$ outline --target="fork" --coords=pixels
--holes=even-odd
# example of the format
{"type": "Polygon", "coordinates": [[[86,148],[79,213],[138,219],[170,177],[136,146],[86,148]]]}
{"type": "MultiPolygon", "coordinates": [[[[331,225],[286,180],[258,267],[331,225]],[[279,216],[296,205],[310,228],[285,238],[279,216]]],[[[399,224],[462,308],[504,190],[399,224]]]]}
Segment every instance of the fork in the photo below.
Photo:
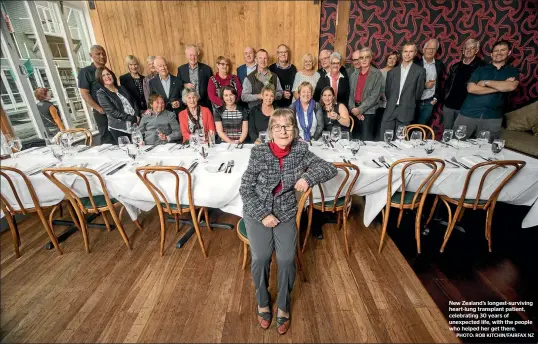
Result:
{"type": "Polygon", "coordinates": [[[234,168],[234,160],[230,160],[229,163],[229,169],[227,173],[231,173],[232,171],[233,166],[234,168]]]}
{"type": "Polygon", "coordinates": [[[389,166],[386,162],[385,158],[382,156],[381,156],[377,159],[387,168],[389,168],[389,166]]]}

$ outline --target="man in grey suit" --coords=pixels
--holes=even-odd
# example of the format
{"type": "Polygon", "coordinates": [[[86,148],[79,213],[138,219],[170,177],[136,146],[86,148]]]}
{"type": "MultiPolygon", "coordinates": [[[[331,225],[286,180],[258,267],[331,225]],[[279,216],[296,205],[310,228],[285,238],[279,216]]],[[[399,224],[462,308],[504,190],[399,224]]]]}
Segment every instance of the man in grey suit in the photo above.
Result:
{"type": "Polygon", "coordinates": [[[420,100],[425,86],[426,70],[422,67],[414,63],[413,60],[418,51],[416,43],[410,42],[405,42],[402,51],[402,62],[400,66],[392,69],[387,74],[385,92],[387,100],[387,104],[381,124],[380,139],[383,140],[385,130],[395,130],[396,127],[401,125],[405,126],[410,124],[414,120],[416,104],[420,100]]]}
{"type": "Polygon", "coordinates": [[[372,49],[365,47],[353,53],[353,56],[359,60],[358,68],[350,75],[350,93],[348,105],[352,115],[354,116],[355,124],[352,134],[354,138],[359,138],[365,141],[369,141],[374,140],[374,126],[376,110],[378,106],[382,83],[382,75],[380,71],[371,65],[372,57],[372,49]]]}

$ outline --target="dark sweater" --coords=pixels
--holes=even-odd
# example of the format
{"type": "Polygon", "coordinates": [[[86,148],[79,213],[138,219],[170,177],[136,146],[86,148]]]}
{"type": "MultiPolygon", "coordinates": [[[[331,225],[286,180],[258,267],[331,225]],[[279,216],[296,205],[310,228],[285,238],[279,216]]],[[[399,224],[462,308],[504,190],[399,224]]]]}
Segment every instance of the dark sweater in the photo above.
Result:
{"type": "MultiPolygon", "coordinates": [[[[269,66],[269,70],[277,75],[280,81],[283,91],[286,91],[286,86],[290,87],[289,88],[288,92],[291,92],[295,77],[295,75],[297,72],[297,68],[292,64],[286,69],[278,68],[276,63],[269,66]]],[[[287,107],[291,104],[293,96],[286,100],[283,96],[280,100],[275,100],[275,104],[279,107],[287,107]]]]}

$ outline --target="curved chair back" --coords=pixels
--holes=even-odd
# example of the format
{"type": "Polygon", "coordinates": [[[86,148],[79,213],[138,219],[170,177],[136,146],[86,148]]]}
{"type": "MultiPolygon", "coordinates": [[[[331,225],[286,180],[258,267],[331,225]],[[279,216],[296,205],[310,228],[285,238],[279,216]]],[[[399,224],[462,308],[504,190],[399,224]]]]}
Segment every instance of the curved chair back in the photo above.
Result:
{"type": "MultiPolygon", "coordinates": [[[[36,194],[33,186],[26,175],[20,170],[13,167],[4,166],[0,166],[0,176],[5,178],[14,197],[19,209],[14,209],[12,204],[6,199],[3,192],[0,192],[0,201],[7,209],[11,213],[19,212],[25,215],[30,211],[24,207],[14,183],[13,184],[12,177],[7,173],[9,172],[13,173],[21,177],[24,181],[34,205],[35,209],[41,208],[39,201],[36,194]]],[[[1,191],[5,190],[3,187],[1,191]]]]}
{"type": "Polygon", "coordinates": [[[405,130],[406,139],[409,140],[410,135],[411,131],[416,130],[420,130],[423,134],[423,138],[424,140],[428,139],[428,132],[431,136],[430,139],[435,140],[435,133],[433,129],[429,126],[420,124],[413,124],[405,126],[404,130],[405,130]]]}
{"type": "Polygon", "coordinates": [[[441,174],[445,167],[445,163],[442,159],[434,158],[404,158],[394,162],[390,167],[388,173],[387,204],[388,207],[392,202],[392,185],[394,169],[399,165],[405,164],[404,165],[401,170],[401,196],[398,208],[403,209],[406,189],[406,180],[405,178],[407,169],[416,164],[423,164],[431,168],[430,172],[424,179],[415,192],[414,196],[411,203],[411,208],[415,208],[415,204],[419,198],[420,197],[420,205],[424,203],[425,197],[421,197],[419,196],[428,194],[428,193],[436,179],[441,174]]]}
{"type": "Polygon", "coordinates": [[[100,188],[102,191],[107,207],[113,207],[113,204],[110,198],[105,184],[101,175],[96,170],[79,167],[64,167],[62,168],[49,168],[43,169],[42,173],[57,186],[62,190],[73,206],[75,210],[79,209],[85,214],[91,211],[94,212],[99,212],[100,205],[99,207],[93,195],[90,183],[88,179],[88,175],[93,176],[98,180],[100,188]],[[59,180],[57,176],[63,174],[74,174],[82,179],[86,188],[87,196],[90,202],[91,207],[83,204],[80,198],[70,187],[59,180]]]}
{"type": "Polygon", "coordinates": [[[481,178],[473,206],[473,210],[476,210],[479,204],[481,194],[486,181],[491,172],[499,168],[505,168],[512,167],[514,168],[499,184],[490,196],[485,204],[479,206],[481,208],[486,209],[495,204],[499,195],[503,188],[509,181],[512,178],[526,165],[526,161],[510,160],[502,160],[498,161],[486,161],[475,165],[469,169],[460,198],[458,203],[458,207],[462,207],[467,196],[468,188],[473,174],[478,169],[482,167],[488,168],[484,173],[481,178]]]}
{"type": "Polygon", "coordinates": [[[350,123],[349,132],[352,133],[354,128],[354,120],[352,115],[349,115],[350,121],[350,123]]]}
{"type": "Polygon", "coordinates": [[[84,135],[85,139],[84,144],[88,146],[92,146],[93,142],[93,136],[91,132],[87,129],[83,128],[75,128],[71,129],[67,129],[60,132],[56,137],[56,144],[59,144],[60,142],[61,137],[65,134],[75,134],[75,135],[80,133],[84,135]]]}
{"type": "Polygon", "coordinates": [[[345,176],[340,185],[335,195],[334,201],[332,206],[326,207],[325,205],[326,201],[322,185],[318,184],[321,200],[321,212],[329,211],[333,212],[337,211],[337,200],[344,195],[345,195],[344,205],[347,206],[351,204],[351,192],[359,176],[360,172],[359,167],[353,164],[343,163],[333,163],[337,170],[341,170],[344,172],[345,176]],[[346,184],[351,178],[350,182],[345,190],[346,184]]]}

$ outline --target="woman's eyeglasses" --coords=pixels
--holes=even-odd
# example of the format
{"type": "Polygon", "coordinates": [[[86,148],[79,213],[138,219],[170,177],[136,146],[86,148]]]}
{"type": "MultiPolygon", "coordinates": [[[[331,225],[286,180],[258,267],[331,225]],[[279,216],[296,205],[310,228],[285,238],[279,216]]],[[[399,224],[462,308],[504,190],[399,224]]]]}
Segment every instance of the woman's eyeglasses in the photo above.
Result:
{"type": "Polygon", "coordinates": [[[282,131],[282,129],[289,132],[289,131],[293,131],[294,128],[293,125],[288,125],[284,126],[280,125],[273,125],[271,129],[273,130],[271,131],[277,132],[282,131]]]}

